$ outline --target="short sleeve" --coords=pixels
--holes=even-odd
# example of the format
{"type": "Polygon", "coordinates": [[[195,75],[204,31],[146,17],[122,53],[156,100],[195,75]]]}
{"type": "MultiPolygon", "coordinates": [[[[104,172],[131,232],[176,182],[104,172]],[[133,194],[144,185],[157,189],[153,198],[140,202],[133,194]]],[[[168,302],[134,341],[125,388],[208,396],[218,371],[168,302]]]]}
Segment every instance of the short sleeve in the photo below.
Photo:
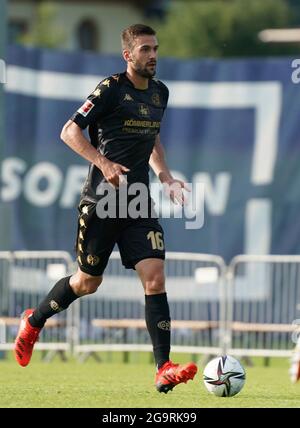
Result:
{"type": "Polygon", "coordinates": [[[161,82],[160,83],[161,87],[161,91],[163,100],[163,106],[164,112],[167,107],[168,102],[169,98],[169,90],[167,86],[161,82]]]}
{"type": "Polygon", "coordinates": [[[92,93],[88,97],[82,106],[75,112],[71,118],[71,120],[77,124],[81,129],[84,129],[112,111],[114,107],[114,102],[116,98],[114,95],[115,86],[116,84],[113,79],[107,78],[100,82],[92,93]]]}

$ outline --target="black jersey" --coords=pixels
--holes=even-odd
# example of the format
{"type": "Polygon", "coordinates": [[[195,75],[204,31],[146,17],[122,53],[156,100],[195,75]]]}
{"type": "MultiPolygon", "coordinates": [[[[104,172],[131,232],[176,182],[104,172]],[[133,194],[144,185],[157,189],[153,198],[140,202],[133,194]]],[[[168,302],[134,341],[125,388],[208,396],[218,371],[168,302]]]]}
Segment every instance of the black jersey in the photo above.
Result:
{"type": "MultiPolygon", "coordinates": [[[[128,184],[139,182],[149,185],[149,159],[155,143],[155,139],[160,130],[160,125],[168,100],[169,91],[163,83],[155,79],[149,79],[148,89],[143,90],[135,88],[132,82],[127,77],[125,72],[103,79],[83,105],[71,118],[80,128],[85,129],[88,125],[91,143],[100,153],[110,160],[121,164],[130,169],[130,172],[126,173],[128,184]]],[[[98,185],[105,180],[102,173],[95,165],[91,163],[88,176],[82,192],[82,197],[96,202],[99,198],[96,192],[98,185]]]]}

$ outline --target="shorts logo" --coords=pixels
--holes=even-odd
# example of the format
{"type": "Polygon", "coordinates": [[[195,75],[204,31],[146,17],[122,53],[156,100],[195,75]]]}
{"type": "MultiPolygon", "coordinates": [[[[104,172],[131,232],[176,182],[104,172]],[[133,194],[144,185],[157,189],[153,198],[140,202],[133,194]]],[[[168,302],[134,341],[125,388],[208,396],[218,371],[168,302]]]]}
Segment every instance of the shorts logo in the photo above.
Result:
{"type": "Polygon", "coordinates": [[[63,309],[59,307],[58,303],[56,301],[52,300],[51,299],[50,304],[51,309],[55,311],[56,312],[62,311],[63,309]]]}
{"type": "Polygon", "coordinates": [[[94,255],[88,255],[87,258],[87,263],[92,266],[96,266],[100,262],[100,258],[98,256],[94,255]]]}
{"type": "Polygon", "coordinates": [[[158,322],[157,327],[162,330],[169,331],[170,331],[171,327],[171,325],[170,321],[164,320],[166,321],[162,321],[158,322]]]}
{"type": "Polygon", "coordinates": [[[79,108],[78,113],[79,113],[83,116],[86,117],[95,105],[89,100],[85,100],[87,101],[79,108]]]}

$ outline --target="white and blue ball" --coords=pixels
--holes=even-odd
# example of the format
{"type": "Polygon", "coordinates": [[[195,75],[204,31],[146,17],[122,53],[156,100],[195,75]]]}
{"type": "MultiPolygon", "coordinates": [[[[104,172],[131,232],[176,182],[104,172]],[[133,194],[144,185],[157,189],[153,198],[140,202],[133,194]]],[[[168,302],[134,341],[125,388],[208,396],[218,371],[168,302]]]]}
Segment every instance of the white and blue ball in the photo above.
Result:
{"type": "Polygon", "coordinates": [[[208,363],[205,368],[203,374],[204,383],[209,392],[220,397],[231,397],[239,393],[243,387],[245,382],[246,376],[244,368],[238,360],[228,355],[226,355],[215,358],[208,363]]]}

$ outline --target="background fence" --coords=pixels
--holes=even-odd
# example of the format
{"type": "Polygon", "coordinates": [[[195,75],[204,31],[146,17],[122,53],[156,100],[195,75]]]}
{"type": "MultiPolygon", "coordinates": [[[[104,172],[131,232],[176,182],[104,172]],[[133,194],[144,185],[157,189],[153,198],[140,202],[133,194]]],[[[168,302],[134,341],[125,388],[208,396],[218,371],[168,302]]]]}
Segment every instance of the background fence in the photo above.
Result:
{"type": "MultiPolygon", "coordinates": [[[[219,256],[183,253],[168,253],[165,265],[166,284],[172,320],[172,350],[177,352],[208,353],[221,353],[221,331],[224,327],[225,301],[224,285],[222,281],[225,271],[225,264],[219,256]]],[[[124,271],[118,253],[113,253],[106,270],[100,292],[79,300],[76,304],[76,330],[77,334],[75,352],[89,354],[97,351],[110,350],[129,350],[140,351],[151,350],[150,339],[144,323],[144,292],[139,280],[134,271],[124,271]]]]}
{"type": "MultiPolygon", "coordinates": [[[[172,319],[172,351],[196,354],[215,354],[226,353],[243,356],[289,356],[297,338],[300,303],[300,256],[236,256],[227,268],[222,258],[217,256],[191,253],[168,253],[165,265],[166,283],[172,319]]],[[[126,360],[128,351],[148,351],[152,350],[144,319],[144,291],[134,270],[124,270],[118,253],[114,252],[110,258],[100,290],[95,294],[79,299],[67,310],[49,319],[36,348],[48,351],[46,358],[51,358],[56,351],[64,358],[64,351],[72,351],[82,360],[101,351],[123,351],[126,360]]],[[[70,255],[64,252],[0,252],[0,296],[0,350],[12,349],[19,322],[19,317],[24,309],[36,306],[58,279],[73,272],[75,265],[70,255]]]]}
{"type": "MultiPolygon", "coordinates": [[[[20,252],[0,252],[1,304],[0,333],[0,350],[5,350],[12,349],[14,339],[16,335],[19,325],[19,318],[24,309],[36,307],[38,303],[47,293],[58,279],[68,274],[73,263],[71,256],[65,252],[20,252]]],[[[61,356],[64,357],[64,352],[70,350],[71,340],[70,333],[72,330],[72,309],[56,315],[48,321],[39,341],[36,346],[36,349],[47,351],[46,358],[50,359],[55,352],[60,352],[61,356]]]]}
{"type": "Polygon", "coordinates": [[[228,342],[226,346],[231,354],[242,355],[288,356],[296,341],[300,325],[299,315],[300,303],[300,256],[278,256],[274,255],[262,256],[250,256],[244,255],[235,257],[231,262],[228,271],[227,296],[227,335],[228,342]]]}

